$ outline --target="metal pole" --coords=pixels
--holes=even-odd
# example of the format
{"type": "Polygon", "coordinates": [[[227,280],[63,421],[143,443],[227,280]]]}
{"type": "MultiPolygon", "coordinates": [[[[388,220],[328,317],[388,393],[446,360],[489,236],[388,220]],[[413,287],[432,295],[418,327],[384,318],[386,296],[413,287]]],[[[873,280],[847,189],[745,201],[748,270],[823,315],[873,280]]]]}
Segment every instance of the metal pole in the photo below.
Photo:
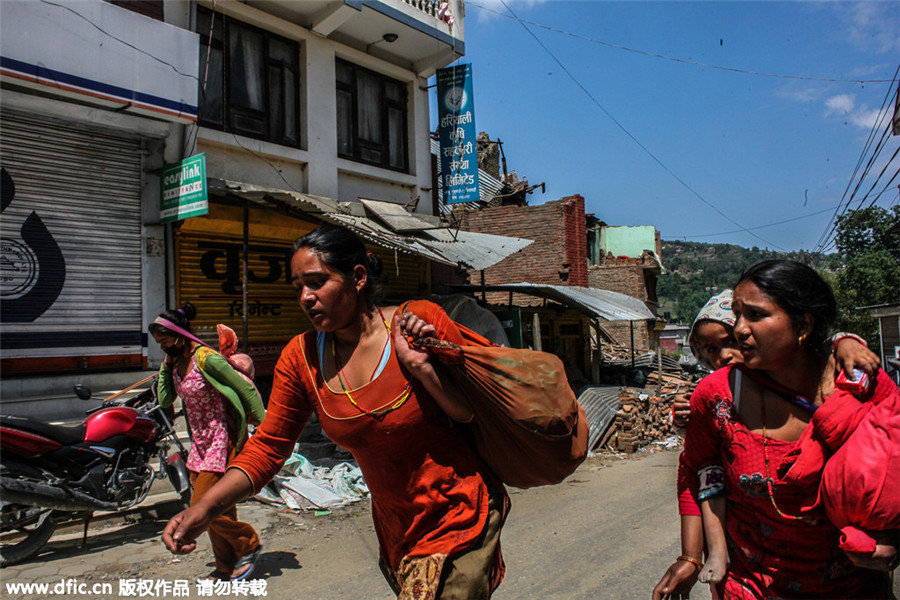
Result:
{"type": "Polygon", "coordinates": [[[533,315],[534,346],[534,350],[538,351],[542,351],[541,327],[539,315],[536,311],[533,315]]]}
{"type": "Polygon", "coordinates": [[[243,246],[242,250],[243,254],[242,277],[243,328],[242,340],[242,352],[246,354],[247,350],[249,332],[248,307],[248,285],[249,267],[248,263],[249,259],[249,200],[245,198],[243,210],[243,246]]]}
{"type": "Polygon", "coordinates": [[[634,337],[634,321],[629,321],[630,327],[631,352],[631,366],[633,370],[635,367],[635,360],[634,337]]]}
{"type": "Polygon", "coordinates": [[[657,347],[658,367],[658,376],[657,395],[661,395],[662,381],[662,355],[661,348],[657,347]]]}

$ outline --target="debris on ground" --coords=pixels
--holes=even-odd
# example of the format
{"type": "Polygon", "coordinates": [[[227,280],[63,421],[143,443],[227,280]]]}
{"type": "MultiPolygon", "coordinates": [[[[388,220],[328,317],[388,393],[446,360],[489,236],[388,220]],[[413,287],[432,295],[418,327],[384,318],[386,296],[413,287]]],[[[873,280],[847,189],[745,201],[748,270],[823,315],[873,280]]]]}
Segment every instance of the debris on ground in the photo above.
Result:
{"type": "Polygon", "coordinates": [[[649,446],[664,449],[677,448],[684,432],[673,424],[672,414],[674,402],[679,396],[690,396],[696,385],[691,374],[683,371],[678,363],[665,355],[661,358],[653,352],[633,358],[613,355],[613,360],[605,360],[601,368],[601,376],[608,380],[628,381],[629,385],[610,385],[588,386],[582,389],[578,398],[586,413],[590,425],[589,451],[595,452],[631,454],[649,446]]]}
{"type": "Polygon", "coordinates": [[[342,507],[367,497],[369,492],[359,467],[349,462],[341,462],[331,465],[328,460],[318,460],[316,465],[299,452],[294,452],[271,482],[265,486],[255,498],[269,504],[283,505],[290,510],[301,511],[326,511],[331,508],[342,507]]]}

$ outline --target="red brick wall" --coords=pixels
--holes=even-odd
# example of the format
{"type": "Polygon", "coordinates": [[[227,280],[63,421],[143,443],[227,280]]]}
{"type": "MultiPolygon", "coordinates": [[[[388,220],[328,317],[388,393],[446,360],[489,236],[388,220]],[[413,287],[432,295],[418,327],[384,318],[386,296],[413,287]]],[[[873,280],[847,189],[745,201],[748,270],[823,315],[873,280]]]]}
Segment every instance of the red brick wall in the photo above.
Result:
{"type": "MultiPolygon", "coordinates": [[[[535,206],[508,206],[490,207],[475,211],[460,212],[461,228],[469,231],[524,238],[534,240],[533,244],[485,270],[485,283],[514,283],[525,282],[558,285],[588,286],[584,199],[577,195],[535,206]],[[564,264],[569,264],[567,279],[563,280],[560,275],[560,271],[565,271],[564,264]]],[[[470,278],[474,284],[480,283],[480,275],[473,273],[470,278]]]]}
{"type": "MultiPolygon", "coordinates": [[[[619,344],[631,350],[631,339],[632,329],[630,323],[626,321],[618,321],[616,322],[604,322],[603,327],[619,344]]],[[[635,321],[633,325],[634,345],[634,349],[640,352],[652,349],[650,331],[650,327],[646,321],[635,321]]]]}
{"type": "Polygon", "coordinates": [[[589,287],[597,288],[621,293],[644,301],[648,300],[643,267],[635,264],[611,265],[592,265],[588,267],[589,287]]]}

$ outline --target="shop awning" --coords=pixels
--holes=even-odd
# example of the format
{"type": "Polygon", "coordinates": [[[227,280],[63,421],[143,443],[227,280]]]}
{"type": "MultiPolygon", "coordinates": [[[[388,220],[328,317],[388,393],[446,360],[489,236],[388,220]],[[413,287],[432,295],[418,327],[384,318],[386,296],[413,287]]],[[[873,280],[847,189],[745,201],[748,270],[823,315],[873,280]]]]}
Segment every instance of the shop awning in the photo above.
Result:
{"type": "Polygon", "coordinates": [[[340,202],[330,198],[224,180],[208,179],[210,192],[233,196],[301,218],[310,218],[347,227],[369,243],[408,254],[418,255],[436,262],[482,270],[499,262],[508,256],[532,244],[533,240],[462,231],[451,228],[438,216],[407,212],[401,204],[365,199],[355,202],[340,202]]]}
{"type": "Polygon", "coordinates": [[[596,316],[607,321],[631,321],[658,320],[657,316],[640,300],[624,294],[606,290],[573,286],[562,286],[521,282],[513,284],[464,285],[451,286],[456,289],[474,292],[510,292],[526,294],[553,300],[592,317],[596,316]]]}

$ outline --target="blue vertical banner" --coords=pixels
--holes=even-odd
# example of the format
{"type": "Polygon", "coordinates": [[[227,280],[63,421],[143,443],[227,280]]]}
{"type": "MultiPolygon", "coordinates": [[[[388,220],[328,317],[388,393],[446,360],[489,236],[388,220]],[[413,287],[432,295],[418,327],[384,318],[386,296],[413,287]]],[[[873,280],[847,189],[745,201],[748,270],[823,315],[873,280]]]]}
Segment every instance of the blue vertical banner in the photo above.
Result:
{"type": "Polygon", "coordinates": [[[440,159],[440,175],[444,204],[478,201],[479,197],[478,167],[472,79],[472,64],[462,64],[437,70],[437,81],[440,159]]]}

